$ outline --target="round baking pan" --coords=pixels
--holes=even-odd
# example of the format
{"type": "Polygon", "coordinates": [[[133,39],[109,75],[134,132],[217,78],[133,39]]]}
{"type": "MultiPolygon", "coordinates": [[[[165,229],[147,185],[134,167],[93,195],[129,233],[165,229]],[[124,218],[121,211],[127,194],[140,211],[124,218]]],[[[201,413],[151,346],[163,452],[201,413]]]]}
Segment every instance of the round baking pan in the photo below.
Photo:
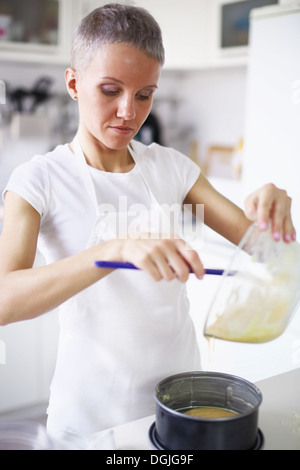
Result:
{"type": "Polygon", "coordinates": [[[150,433],[151,440],[159,448],[171,450],[249,450],[261,447],[263,436],[258,427],[259,407],[262,401],[262,395],[260,391],[255,385],[244,379],[236,376],[213,372],[189,372],[171,376],[163,380],[155,388],[156,412],[156,421],[150,433]],[[204,418],[185,414],[184,411],[198,407],[213,407],[226,409],[237,413],[231,416],[220,418],[204,418]]]}

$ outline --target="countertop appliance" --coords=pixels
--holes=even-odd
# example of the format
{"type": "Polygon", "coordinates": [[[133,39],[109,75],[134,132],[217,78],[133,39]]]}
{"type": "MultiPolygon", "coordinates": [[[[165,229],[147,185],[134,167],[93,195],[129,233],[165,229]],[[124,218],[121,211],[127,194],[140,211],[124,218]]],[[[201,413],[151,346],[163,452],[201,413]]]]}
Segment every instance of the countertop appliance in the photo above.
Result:
{"type": "Polygon", "coordinates": [[[295,2],[290,4],[260,8],[252,11],[250,25],[250,50],[246,104],[245,141],[243,160],[243,169],[242,184],[246,195],[266,183],[272,182],[280,188],[284,188],[293,199],[292,213],[297,232],[300,234],[300,186],[299,182],[300,166],[300,59],[300,1],[295,2]]]}

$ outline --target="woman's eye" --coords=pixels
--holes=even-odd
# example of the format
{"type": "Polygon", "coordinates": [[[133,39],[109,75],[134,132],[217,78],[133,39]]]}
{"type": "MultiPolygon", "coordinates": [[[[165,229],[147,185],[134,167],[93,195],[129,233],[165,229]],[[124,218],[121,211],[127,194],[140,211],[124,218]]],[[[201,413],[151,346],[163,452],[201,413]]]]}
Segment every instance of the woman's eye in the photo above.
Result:
{"type": "Polygon", "coordinates": [[[137,95],[138,98],[143,101],[145,100],[149,100],[151,95],[145,95],[139,94],[141,95],[137,95]]]}
{"type": "Polygon", "coordinates": [[[144,100],[150,100],[151,96],[153,95],[154,91],[150,91],[146,93],[141,93],[137,95],[138,98],[143,101],[144,100]]]}
{"type": "Polygon", "coordinates": [[[118,90],[114,89],[115,88],[110,88],[102,87],[101,90],[104,94],[110,96],[114,96],[118,94],[118,90]]]}
{"type": "MultiPolygon", "coordinates": [[[[104,95],[109,96],[117,96],[120,92],[121,91],[117,88],[110,86],[102,86],[101,89],[101,91],[104,95]]],[[[136,95],[137,99],[141,100],[142,101],[149,101],[153,93],[151,90],[151,92],[147,92],[139,93],[136,95]]]]}

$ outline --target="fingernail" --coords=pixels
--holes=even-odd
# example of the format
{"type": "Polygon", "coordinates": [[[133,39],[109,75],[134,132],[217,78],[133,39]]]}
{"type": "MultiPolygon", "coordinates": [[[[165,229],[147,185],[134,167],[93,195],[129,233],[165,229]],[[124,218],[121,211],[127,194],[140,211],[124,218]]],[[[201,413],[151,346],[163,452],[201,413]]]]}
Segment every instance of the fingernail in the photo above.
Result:
{"type": "Polygon", "coordinates": [[[296,233],[293,233],[292,236],[292,240],[296,241],[297,237],[296,233]]]}
{"type": "Polygon", "coordinates": [[[280,232],[276,231],[273,233],[273,238],[275,241],[279,241],[281,236],[280,237],[280,232]]]}
{"type": "Polygon", "coordinates": [[[286,242],[290,242],[291,240],[291,236],[289,234],[285,234],[284,238],[286,242]]]}
{"type": "Polygon", "coordinates": [[[268,225],[267,222],[261,222],[259,225],[260,230],[265,231],[268,229],[268,225]]]}

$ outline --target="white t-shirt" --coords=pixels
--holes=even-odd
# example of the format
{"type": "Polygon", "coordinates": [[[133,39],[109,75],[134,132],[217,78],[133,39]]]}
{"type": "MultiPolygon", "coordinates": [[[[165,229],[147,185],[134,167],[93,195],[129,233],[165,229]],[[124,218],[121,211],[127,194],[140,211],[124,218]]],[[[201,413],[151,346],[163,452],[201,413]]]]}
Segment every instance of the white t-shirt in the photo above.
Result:
{"type": "MultiPolygon", "coordinates": [[[[75,161],[75,157],[68,144],[57,146],[54,150],[44,155],[36,155],[29,161],[21,165],[14,170],[6,186],[4,193],[9,190],[15,192],[32,205],[41,216],[41,223],[38,246],[46,261],[50,263],[79,252],[84,249],[95,221],[96,215],[88,194],[84,189],[79,171],[75,161]]],[[[161,204],[182,204],[185,197],[199,176],[200,170],[198,166],[187,157],[172,149],[153,144],[147,147],[140,143],[132,141],[132,150],[142,152],[146,149],[144,161],[147,167],[148,173],[152,173],[153,177],[152,184],[161,204]]],[[[111,204],[117,208],[120,202],[119,196],[126,196],[128,208],[137,203],[149,207],[151,203],[148,190],[137,166],[128,173],[108,173],[89,167],[95,185],[97,197],[99,204],[111,204]]]]}
{"type": "MultiPolygon", "coordinates": [[[[163,281],[156,283],[146,273],[117,270],[62,304],[59,315],[60,323],[60,336],[57,363],[52,385],[48,415],[48,431],[57,437],[68,432],[82,434],[89,434],[155,413],[153,390],[158,381],[171,374],[200,368],[199,354],[194,327],[188,313],[188,302],[184,285],[175,280],[171,282],[163,281]]],[[[41,227],[39,237],[39,248],[49,263],[78,252],[85,248],[98,218],[85,185],[76,158],[66,144],[43,156],[37,156],[14,171],[5,189],[17,193],[31,204],[41,215],[41,227]]],[[[200,170],[191,160],[176,151],[153,144],[147,147],[137,142],[131,142],[133,155],[138,155],[139,163],[129,173],[112,174],[89,168],[95,188],[98,205],[113,203],[118,205],[120,196],[128,196],[128,205],[139,203],[147,207],[151,205],[153,193],[158,204],[181,204],[198,177],[200,170]]]]}

